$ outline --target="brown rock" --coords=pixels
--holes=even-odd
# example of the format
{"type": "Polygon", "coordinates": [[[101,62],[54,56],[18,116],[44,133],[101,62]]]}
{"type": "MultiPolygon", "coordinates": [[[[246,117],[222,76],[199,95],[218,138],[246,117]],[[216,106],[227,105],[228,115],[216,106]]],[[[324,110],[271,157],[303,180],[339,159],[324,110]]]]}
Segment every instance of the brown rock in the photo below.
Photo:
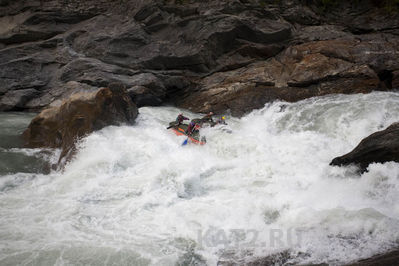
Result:
{"type": "Polygon", "coordinates": [[[180,103],[180,106],[199,112],[217,111],[218,112],[230,109],[233,115],[241,115],[255,108],[260,108],[267,102],[279,99],[292,102],[311,97],[335,93],[365,93],[377,89],[381,81],[376,72],[366,64],[354,62],[353,54],[347,54],[346,49],[351,50],[353,43],[342,41],[323,41],[291,47],[286,50],[279,56],[260,63],[255,63],[242,68],[230,71],[216,73],[205,78],[199,83],[200,90],[192,94],[180,103]]]}
{"type": "Polygon", "coordinates": [[[347,154],[333,159],[330,165],[337,165],[339,166],[344,165],[355,164],[360,167],[361,171],[365,171],[368,165],[371,163],[377,162],[382,163],[386,162],[391,161],[399,162],[399,123],[394,123],[386,129],[372,134],[361,141],[360,143],[354,150],[347,154]]]}
{"type": "Polygon", "coordinates": [[[137,108],[128,95],[125,89],[122,85],[112,84],[107,88],[101,88],[94,92],[82,92],[74,94],[67,99],[63,101],[61,105],[57,107],[52,107],[44,110],[33,119],[28,128],[23,134],[25,142],[25,146],[31,148],[61,148],[62,150],[58,164],[62,165],[71,158],[75,150],[75,142],[80,138],[94,131],[109,125],[115,125],[121,123],[133,123],[138,113],[137,108]]]}

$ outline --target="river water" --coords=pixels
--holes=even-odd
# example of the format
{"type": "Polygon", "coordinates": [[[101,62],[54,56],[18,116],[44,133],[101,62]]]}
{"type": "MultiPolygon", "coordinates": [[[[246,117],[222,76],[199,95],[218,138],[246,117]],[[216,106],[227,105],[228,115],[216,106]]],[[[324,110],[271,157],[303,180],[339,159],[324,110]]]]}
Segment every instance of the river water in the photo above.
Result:
{"type": "MultiPolygon", "coordinates": [[[[377,254],[399,245],[399,163],[371,164],[368,171],[360,176],[354,167],[333,167],[328,165],[332,159],[353,149],[361,139],[378,130],[383,129],[399,119],[399,93],[376,92],[364,95],[336,95],[310,99],[295,103],[274,102],[239,119],[227,116],[228,127],[233,132],[227,132],[221,128],[204,128],[200,133],[206,136],[208,142],[205,146],[181,145],[185,138],[164,129],[181,110],[173,107],[143,107],[134,126],[111,126],[90,135],[80,142],[78,155],[64,170],[47,174],[41,173],[43,161],[56,161],[59,152],[21,149],[14,132],[22,132],[33,116],[29,114],[1,114],[0,214],[0,265],[77,265],[211,265],[243,262],[270,255],[282,260],[276,264],[291,263],[321,263],[340,264],[377,254]]],[[[199,116],[183,110],[191,119],[199,116]]]]}

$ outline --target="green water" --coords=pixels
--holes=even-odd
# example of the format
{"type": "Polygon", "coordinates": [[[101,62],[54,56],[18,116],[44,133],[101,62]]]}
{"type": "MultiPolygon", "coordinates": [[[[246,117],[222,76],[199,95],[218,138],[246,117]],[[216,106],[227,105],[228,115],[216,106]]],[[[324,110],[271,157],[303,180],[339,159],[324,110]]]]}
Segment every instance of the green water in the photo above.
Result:
{"type": "Polygon", "coordinates": [[[0,113],[0,176],[17,173],[41,173],[45,169],[47,164],[45,159],[46,153],[40,150],[24,149],[21,135],[27,127],[32,119],[37,114],[31,113],[0,113]]]}

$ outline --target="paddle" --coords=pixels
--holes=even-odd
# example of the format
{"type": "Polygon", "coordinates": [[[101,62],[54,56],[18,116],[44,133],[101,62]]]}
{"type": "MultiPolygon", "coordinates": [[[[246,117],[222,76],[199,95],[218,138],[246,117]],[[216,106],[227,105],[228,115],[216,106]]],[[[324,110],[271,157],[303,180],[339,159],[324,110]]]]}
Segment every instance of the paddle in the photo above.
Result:
{"type": "Polygon", "coordinates": [[[178,126],[181,124],[176,122],[171,122],[170,125],[165,129],[169,129],[173,127],[178,126]]]}

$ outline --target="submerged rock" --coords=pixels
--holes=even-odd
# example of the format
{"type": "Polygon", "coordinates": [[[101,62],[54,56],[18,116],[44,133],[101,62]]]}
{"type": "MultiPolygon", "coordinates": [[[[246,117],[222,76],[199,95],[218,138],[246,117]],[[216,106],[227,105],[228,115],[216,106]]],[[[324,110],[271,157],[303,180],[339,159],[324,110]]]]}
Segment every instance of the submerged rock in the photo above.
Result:
{"type": "Polygon", "coordinates": [[[133,123],[138,114],[137,108],[128,95],[126,89],[120,84],[112,84],[107,88],[102,88],[92,92],[84,92],[76,93],[72,95],[58,106],[45,109],[32,120],[28,128],[23,134],[25,142],[25,146],[31,148],[61,148],[62,150],[58,164],[62,165],[71,158],[75,150],[75,144],[78,139],[94,131],[109,125],[116,125],[122,123],[133,123]]]}
{"type": "Polygon", "coordinates": [[[374,133],[362,140],[358,146],[354,150],[347,154],[333,159],[330,165],[337,165],[339,166],[353,164],[360,166],[361,171],[365,171],[368,165],[372,163],[382,163],[386,162],[391,161],[399,162],[399,123],[394,123],[384,130],[374,133]]]}
{"type": "Polygon", "coordinates": [[[399,261],[399,250],[397,249],[392,251],[391,251],[384,254],[376,255],[372,257],[366,259],[360,260],[357,262],[349,264],[346,265],[349,266],[379,266],[377,265],[386,266],[397,266],[399,261]]]}
{"type": "Polygon", "coordinates": [[[279,252],[263,257],[255,257],[249,252],[242,254],[239,253],[237,254],[227,252],[222,255],[217,264],[219,266],[232,266],[241,265],[252,266],[275,265],[283,265],[287,264],[290,260],[294,258],[288,249],[283,251],[279,252]]]}

